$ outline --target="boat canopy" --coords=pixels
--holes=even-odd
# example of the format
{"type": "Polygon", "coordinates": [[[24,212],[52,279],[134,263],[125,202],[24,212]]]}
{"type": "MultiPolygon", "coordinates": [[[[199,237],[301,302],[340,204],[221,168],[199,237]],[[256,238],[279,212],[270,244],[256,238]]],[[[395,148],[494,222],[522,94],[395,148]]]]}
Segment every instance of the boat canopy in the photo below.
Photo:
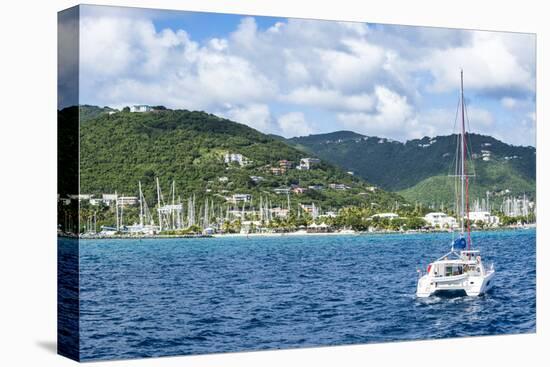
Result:
{"type": "Polygon", "coordinates": [[[455,240],[454,239],[453,246],[452,244],[454,250],[462,250],[466,248],[466,240],[464,237],[460,237],[455,240]]]}

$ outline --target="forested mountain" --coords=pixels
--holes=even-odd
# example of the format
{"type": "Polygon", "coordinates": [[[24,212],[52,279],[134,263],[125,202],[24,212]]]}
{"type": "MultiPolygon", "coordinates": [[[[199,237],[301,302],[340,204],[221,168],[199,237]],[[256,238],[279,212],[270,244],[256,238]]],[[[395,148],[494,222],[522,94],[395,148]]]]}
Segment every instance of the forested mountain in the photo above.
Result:
{"type": "Polygon", "coordinates": [[[280,139],[263,134],[247,126],[203,112],[180,110],[164,110],[142,113],[118,112],[81,105],[80,148],[80,192],[93,194],[112,193],[116,190],[119,195],[138,195],[138,181],[141,181],[149,205],[156,203],[156,189],[155,178],[159,178],[165,199],[169,197],[170,184],[176,182],[176,195],[184,199],[195,194],[198,200],[208,197],[217,202],[223,202],[233,194],[252,194],[253,201],[250,205],[258,206],[260,196],[271,201],[273,205],[287,205],[287,196],[275,193],[277,188],[293,188],[297,191],[290,194],[291,205],[314,203],[325,210],[352,205],[390,209],[396,203],[404,203],[404,199],[399,195],[375,189],[363,179],[352,175],[324,160],[307,170],[296,170],[301,158],[315,156],[303,152],[280,139]],[[225,163],[224,158],[227,153],[243,155],[244,165],[237,162],[225,163]],[[292,168],[280,171],[282,159],[292,162],[292,168]]]}
{"type": "MultiPolygon", "coordinates": [[[[454,183],[448,176],[454,173],[457,142],[457,135],[441,136],[410,140],[404,143],[382,138],[365,136],[348,131],[339,131],[334,133],[314,135],[289,139],[288,142],[298,148],[316,155],[375,184],[386,190],[398,192],[411,201],[419,201],[428,203],[453,201],[454,183]]],[[[536,160],[536,148],[510,145],[489,136],[468,134],[471,159],[469,173],[476,175],[471,180],[471,189],[472,197],[485,197],[487,191],[495,198],[511,195],[519,195],[526,194],[533,198],[535,194],[536,160]]]]}

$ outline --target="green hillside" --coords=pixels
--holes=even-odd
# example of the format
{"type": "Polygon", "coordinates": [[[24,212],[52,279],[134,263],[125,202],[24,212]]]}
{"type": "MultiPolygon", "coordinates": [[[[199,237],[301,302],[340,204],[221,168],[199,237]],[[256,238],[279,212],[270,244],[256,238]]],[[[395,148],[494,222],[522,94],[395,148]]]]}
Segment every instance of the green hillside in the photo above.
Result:
{"type": "Polygon", "coordinates": [[[120,194],[137,196],[139,180],[142,184],[143,189],[150,206],[156,203],[155,177],[159,178],[164,195],[168,196],[171,183],[175,180],[177,195],[185,199],[193,194],[200,200],[207,197],[219,203],[225,202],[227,197],[233,194],[251,194],[253,198],[251,205],[259,206],[259,196],[268,199],[275,205],[286,205],[286,195],[275,194],[274,189],[295,186],[306,188],[305,193],[291,193],[290,198],[293,207],[299,203],[316,204],[324,209],[339,208],[351,205],[382,208],[389,208],[396,203],[404,203],[404,199],[399,195],[379,190],[372,191],[371,185],[364,180],[346,173],[332,164],[324,161],[310,170],[298,170],[293,168],[280,175],[273,174],[269,168],[279,167],[279,160],[289,160],[295,164],[308,155],[281,140],[261,133],[245,125],[227,120],[208,113],[183,110],[168,110],[144,113],[119,112],[110,114],[95,109],[95,113],[81,113],[80,144],[80,192],[98,195],[116,191],[120,194]],[[250,162],[243,166],[236,163],[225,164],[224,157],[226,153],[240,153],[250,162]],[[330,184],[344,184],[346,189],[338,190],[329,188],[330,184]],[[321,189],[307,189],[316,184],[321,189]],[[83,121],[82,115],[89,116],[83,121]],[[262,178],[254,180],[254,175],[262,178]]]}
{"type": "MultiPolygon", "coordinates": [[[[288,141],[296,147],[305,150],[356,174],[386,190],[398,192],[407,199],[427,203],[453,201],[453,180],[446,177],[454,172],[457,135],[453,135],[411,140],[404,143],[376,137],[369,137],[347,131],[331,133],[294,138],[288,141]]],[[[476,175],[471,184],[472,197],[485,197],[487,190],[495,196],[526,194],[531,197],[535,197],[536,152],[533,147],[512,146],[491,137],[475,134],[469,134],[470,150],[472,159],[468,173],[476,175]]]]}

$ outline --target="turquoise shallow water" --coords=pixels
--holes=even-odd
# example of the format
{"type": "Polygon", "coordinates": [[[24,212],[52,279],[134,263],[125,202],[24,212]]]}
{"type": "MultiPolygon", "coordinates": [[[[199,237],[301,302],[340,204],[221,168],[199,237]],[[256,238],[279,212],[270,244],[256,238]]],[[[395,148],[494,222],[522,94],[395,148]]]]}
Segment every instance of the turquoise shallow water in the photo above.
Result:
{"type": "Polygon", "coordinates": [[[449,234],[382,235],[237,238],[112,240],[82,240],[79,248],[80,270],[80,344],[82,360],[110,359],[347,344],[469,336],[535,332],[536,308],[535,230],[474,233],[473,239],[487,261],[494,261],[497,273],[494,290],[482,297],[431,298],[422,301],[415,297],[417,270],[448,250],[450,241],[449,234]]]}

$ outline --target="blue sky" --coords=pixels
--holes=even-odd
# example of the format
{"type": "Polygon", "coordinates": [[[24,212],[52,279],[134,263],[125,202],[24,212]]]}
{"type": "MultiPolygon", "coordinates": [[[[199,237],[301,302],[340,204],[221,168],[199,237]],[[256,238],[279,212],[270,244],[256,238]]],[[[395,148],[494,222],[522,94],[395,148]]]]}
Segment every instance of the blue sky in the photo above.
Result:
{"type": "Polygon", "coordinates": [[[468,113],[472,131],[491,135],[515,145],[535,145],[535,35],[525,34],[296,19],[113,7],[83,6],[81,12],[80,103],[121,107],[133,104],[148,104],[210,112],[244,123],[263,132],[279,134],[287,137],[342,130],[348,130],[400,140],[451,133],[458,99],[460,68],[464,69],[468,113]]]}

